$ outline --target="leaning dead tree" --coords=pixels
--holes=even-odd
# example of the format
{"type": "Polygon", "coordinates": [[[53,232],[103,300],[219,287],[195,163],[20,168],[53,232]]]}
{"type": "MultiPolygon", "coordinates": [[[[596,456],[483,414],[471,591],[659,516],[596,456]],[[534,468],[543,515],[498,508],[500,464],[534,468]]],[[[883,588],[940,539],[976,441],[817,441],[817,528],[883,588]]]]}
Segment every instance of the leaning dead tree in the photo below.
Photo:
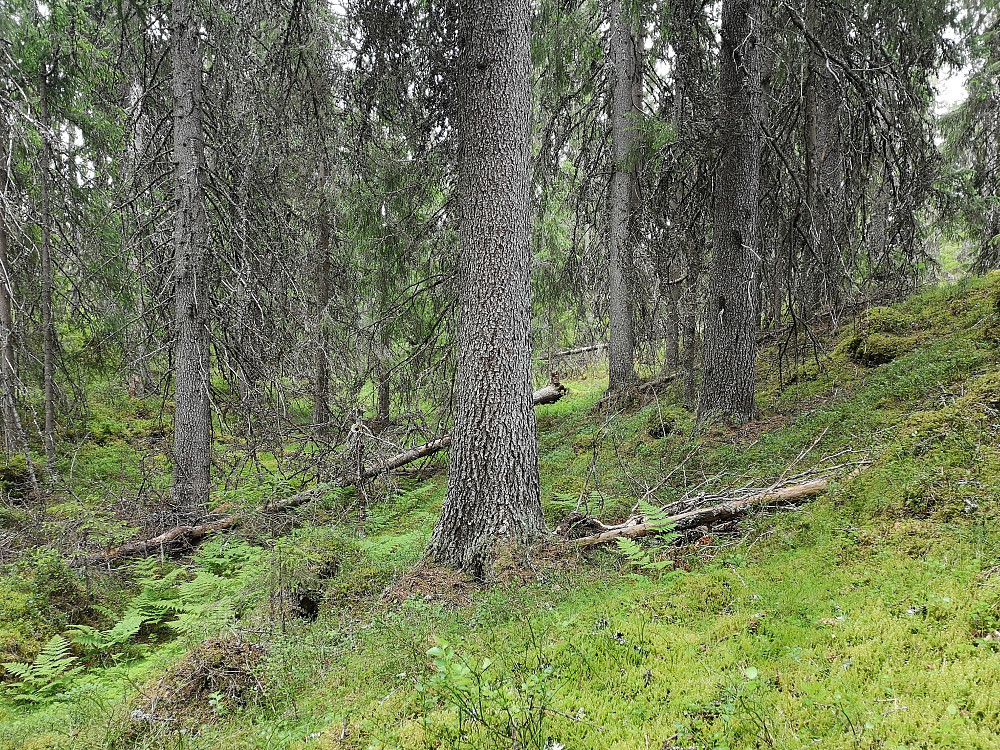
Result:
{"type": "Polygon", "coordinates": [[[577,513],[571,514],[557,526],[555,533],[581,547],[593,547],[623,538],[632,539],[668,532],[684,531],[740,517],[755,509],[776,502],[797,502],[823,493],[829,486],[828,478],[820,478],[808,482],[757,493],[748,496],[728,499],[706,507],[696,508],[675,515],[653,520],[638,514],[617,525],[606,525],[593,517],[577,513]],[[580,537],[573,533],[582,529],[587,535],[580,537]]]}
{"type": "MultiPolygon", "coordinates": [[[[213,532],[240,527],[247,517],[248,513],[234,513],[207,520],[201,524],[177,526],[151,538],[127,543],[103,553],[96,553],[77,559],[77,565],[103,564],[120,559],[152,555],[191,547],[213,532]]],[[[320,498],[333,489],[352,487],[449,448],[453,442],[451,436],[447,434],[434,440],[363,467],[361,471],[353,474],[346,474],[335,481],[322,484],[286,498],[269,502],[262,506],[258,512],[275,513],[287,512],[320,498]]],[[[568,387],[555,380],[533,393],[533,404],[537,406],[555,403],[568,392],[568,387]]]]}

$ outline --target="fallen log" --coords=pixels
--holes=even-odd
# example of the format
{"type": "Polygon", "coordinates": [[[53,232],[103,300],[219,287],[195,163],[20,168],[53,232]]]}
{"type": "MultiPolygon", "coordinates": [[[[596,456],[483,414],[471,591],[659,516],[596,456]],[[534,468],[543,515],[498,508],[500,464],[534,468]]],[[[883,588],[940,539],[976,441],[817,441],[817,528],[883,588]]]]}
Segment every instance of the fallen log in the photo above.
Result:
{"type": "MultiPolygon", "coordinates": [[[[447,434],[440,438],[410,449],[365,468],[361,474],[361,480],[367,480],[396,469],[450,447],[451,443],[451,436],[447,434]]],[[[282,500],[269,503],[262,508],[266,511],[273,512],[293,509],[320,496],[331,488],[354,486],[360,480],[356,475],[342,478],[336,482],[319,486],[282,500]]],[[[554,378],[548,385],[533,393],[533,402],[534,406],[556,403],[569,389],[554,378]]]]}
{"type": "Polygon", "coordinates": [[[178,526],[150,539],[125,544],[105,554],[90,555],[80,559],[79,564],[92,564],[109,561],[113,559],[129,557],[140,557],[158,553],[166,548],[184,544],[191,546],[212,532],[235,527],[242,519],[241,514],[231,514],[211,522],[193,526],[178,526]]]}
{"type": "MultiPolygon", "coordinates": [[[[149,539],[124,544],[107,552],[81,557],[76,562],[80,565],[100,564],[127,557],[139,557],[159,553],[169,548],[189,548],[209,534],[215,531],[235,528],[243,523],[244,513],[234,513],[197,525],[177,526],[149,539]]],[[[396,455],[367,466],[358,474],[344,476],[334,482],[325,483],[280,500],[271,501],[262,506],[260,510],[266,513],[287,512],[319,498],[332,489],[354,486],[360,482],[384,474],[448,448],[451,444],[451,436],[447,434],[425,444],[411,448],[396,455]]],[[[561,399],[569,389],[553,378],[553,381],[533,394],[533,405],[551,404],[561,399]]]]}
{"type": "Polygon", "coordinates": [[[597,351],[607,348],[607,343],[600,343],[596,344],[568,350],[553,353],[543,358],[543,359],[548,360],[565,357],[597,351]]]}
{"type": "MultiPolygon", "coordinates": [[[[754,508],[776,501],[797,501],[820,494],[828,488],[829,482],[825,477],[802,484],[786,487],[742,498],[729,500],[707,507],[693,509],[652,523],[646,522],[643,516],[635,516],[620,524],[613,526],[604,526],[599,532],[570,541],[578,546],[586,548],[610,542],[620,538],[632,539],[669,531],[682,531],[713,523],[726,521],[745,514],[754,508]]],[[[578,519],[571,524],[561,523],[557,530],[564,529],[568,533],[568,527],[579,523],[584,519],[578,519]]],[[[592,519],[587,519],[587,528],[594,528],[592,519]]]]}
{"type": "Polygon", "coordinates": [[[677,373],[671,373],[669,374],[663,375],[640,382],[636,388],[639,392],[650,391],[654,391],[660,387],[674,382],[677,378],[677,373]]]}
{"type": "Polygon", "coordinates": [[[533,404],[536,406],[554,403],[561,399],[568,391],[567,387],[562,384],[557,380],[553,379],[553,381],[533,394],[533,404]]]}

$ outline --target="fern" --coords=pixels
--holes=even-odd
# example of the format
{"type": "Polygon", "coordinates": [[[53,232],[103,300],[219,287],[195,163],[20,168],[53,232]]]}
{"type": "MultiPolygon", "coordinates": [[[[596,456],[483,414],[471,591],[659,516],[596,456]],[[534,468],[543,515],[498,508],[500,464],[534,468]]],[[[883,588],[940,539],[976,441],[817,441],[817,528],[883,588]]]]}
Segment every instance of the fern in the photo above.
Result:
{"type": "Polygon", "coordinates": [[[645,523],[653,527],[660,535],[662,540],[667,543],[671,542],[677,537],[677,533],[665,533],[671,532],[672,528],[669,515],[662,507],[654,506],[645,501],[641,501],[639,507],[645,523]]]}
{"type": "Polygon", "coordinates": [[[672,567],[674,563],[670,560],[654,560],[650,552],[632,539],[621,537],[616,541],[618,550],[630,565],[634,568],[649,572],[658,572],[672,567]]]}
{"type": "Polygon", "coordinates": [[[174,634],[191,634],[201,630],[218,630],[233,621],[242,607],[242,592],[248,585],[248,579],[259,573],[251,567],[243,564],[249,553],[249,547],[235,545],[231,558],[221,549],[211,551],[211,566],[214,570],[234,573],[232,578],[207,570],[199,570],[194,576],[188,569],[178,568],[157,578],[158,568],[148,564],[141,569],[141,590],[132,600],[112,627],[104,630],[82,625],[71,628],[69,634],[75,643],[91,651],[105,652],[123,647],[133,641],[143,628],[161,627],[174,634]]]}
{"type": "Polygon", "coordinates": [[[9,686],[12,700],[20,702],[41,703],[50,702],[69,687],[76,675],[82,670],[82,666],[73,666],[78,658],[72,654],[70,642],[60,635],[54,635],[46,644],[32,663],[10,662],[4,664],[5,669],[19,681],[9,686]]]}

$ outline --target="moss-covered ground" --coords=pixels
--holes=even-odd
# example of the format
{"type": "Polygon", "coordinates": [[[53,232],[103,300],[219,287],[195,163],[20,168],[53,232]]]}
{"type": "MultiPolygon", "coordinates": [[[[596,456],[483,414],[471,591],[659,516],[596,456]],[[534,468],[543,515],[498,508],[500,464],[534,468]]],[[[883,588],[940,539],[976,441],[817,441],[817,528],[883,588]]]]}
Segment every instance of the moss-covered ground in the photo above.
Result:
{"type": "MultiPolygon", "coordinates": [[[[30,663],[52,635],[72,636],[73,676],[41,675],[35,693],[9,677],[0,706],[0,749],[18,748],[591,748],[999,748],[1000,739],[1000,274],[926,291],[897,306],[870,310],[843,331],[827,352],[778,375],[775,344],[762,358],[759,422],[735,430],[719,424],[693,436],[693,418],[669,389],[651,404],[614,414],[594,410],[604,384],[599,372],[568,383],[573,392],[557,404],[538,408],[543,496],[550,523],[576,507],[617,520],[640,499],[657,504],[819,474],[834,478],[829,493],[800,507],[757,513],[731,533],[711,533],[670,546],[653,541],[638,562],[613,548],[586,553],[547,549],[499,564],[494,581],[478,585],[438,571],[415,571],[443,499],[445,475],[407,482],[369,508],[364,539],[348,523],[331,523],[348,499],[334,496],[282,534],[254,527],[207,542],[190,560],[140,562],[114,575],[91,570],[85,582],[55,551],[40,551],[7,569],[0,585],[0,650],[5,660],[30,663]],[[252,696],[233,703],[221,682],[207,687],[194,722],[158,714],[146,697],[179,675],[176,668],[199,642],[238,639],[263,644],[268,658],[254,668],[252,696]],[[304,590],[320,605],[317,618],[300,617],[304,590]],[[673,561],[666,569],[643,562],[673,561]]],[[[48,524],[64,530],[66,517],[107,537],[129,534],[101,488],[136,479],[133,444],[157,439],[152,417],[121,416],[134,406],[109,397],[94,409],[105,436],[75,458],[80,497],[47,509],[48,524]]],[[[10,527],[25,520],[10,508],[0,522],[10,527]]]]}

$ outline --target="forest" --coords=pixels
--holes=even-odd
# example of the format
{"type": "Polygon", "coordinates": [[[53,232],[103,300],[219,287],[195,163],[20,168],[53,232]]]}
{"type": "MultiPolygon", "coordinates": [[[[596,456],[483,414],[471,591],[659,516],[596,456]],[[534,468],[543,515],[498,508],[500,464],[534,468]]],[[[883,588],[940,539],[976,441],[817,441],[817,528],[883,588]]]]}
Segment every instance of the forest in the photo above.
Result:
{"type": "Polygon", "coordinates": [[[1000,748],[1000,3],[990,0],[79,0],[0,0],[0,750],[418,749],[591,750],[1000,748]]]}

